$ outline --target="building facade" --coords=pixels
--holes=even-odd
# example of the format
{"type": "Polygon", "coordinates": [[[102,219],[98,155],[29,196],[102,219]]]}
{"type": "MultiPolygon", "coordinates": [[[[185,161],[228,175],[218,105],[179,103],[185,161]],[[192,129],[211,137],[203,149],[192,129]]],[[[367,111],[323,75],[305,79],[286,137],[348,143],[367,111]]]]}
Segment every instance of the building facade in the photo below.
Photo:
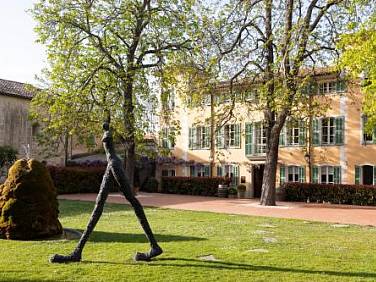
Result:
{"type": "MultiPolygon", "coordinates": [[[[363,97],[357,84],[344,82],[336,73],[323,72],[315,77],[315,86],[310,89],[313,99],[326,105],[324,112],[302,118],[289,118],[286,123],[280,135],[280,143],[277,173],[277,187],[284,182],[302,182],[356,184],[376,185],[376,132],[370,133],[365,132],[366,117],[362,112],[362,101],[363,97]]],[[[252,110],[248,103],[257,103],[257,88],[250,88],[238,97],[234,108],[233,119],[216,130],[214,163],[213,176],[230,176],[234,185],[245,183],[249,197],[259,197],[261,193],[261,188],[265,159],[266,139],[263,122],[263,113],[259,110],[252,110]]],[[[210,99],[203,99],[201,107],[188,107],[182,100],[183,95],[176,94],[172,97],[174,117],[179,120],[181,129],[174,143],[167,138],[170,128],[163,128],[161,138],[162,146],[170,149],[171,155],[165,162],[161,162],[157,170],[157,178],[164,176],[209,176],[213,156],[210,152],[212,127],[207,123],[210,119],[213,109],[210,105],[210,99]]],[[[225,105],[230,100],[223,99],[219,104],[225,105]]]]}

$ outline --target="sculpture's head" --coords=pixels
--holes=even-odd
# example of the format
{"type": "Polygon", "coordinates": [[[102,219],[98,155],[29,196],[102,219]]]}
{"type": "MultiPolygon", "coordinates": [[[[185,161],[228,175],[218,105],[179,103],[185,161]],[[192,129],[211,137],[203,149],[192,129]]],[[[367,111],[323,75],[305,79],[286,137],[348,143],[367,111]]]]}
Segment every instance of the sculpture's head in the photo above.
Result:
{"type": "Polygon", "coordinates": [[[105,122],[103,124],[103,128],[105,131],[102,138],[102,142],[108,142],[110,140],[111,136],[109,123],[105,122]]]}

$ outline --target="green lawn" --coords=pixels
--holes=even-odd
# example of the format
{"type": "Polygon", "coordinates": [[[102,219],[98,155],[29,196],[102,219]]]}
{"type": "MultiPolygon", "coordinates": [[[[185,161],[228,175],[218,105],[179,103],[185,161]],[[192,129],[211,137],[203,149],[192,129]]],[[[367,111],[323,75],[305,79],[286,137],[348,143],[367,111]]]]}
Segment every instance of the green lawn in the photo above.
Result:
{"type": "MultiPolygon", "coordinates": [[[[181,211],[151,208],[147,208],[146,212],[153,229],[165,252],[161,257],[149,263],[135,263],[132,258],[136,251],[144,251],[148,249],[148,244],[131,209],[124,205],[107,204],[103,216],[84,251],[83,262],[63,265],[49,264],[48,257],[55,253],[68,254],[74,247],[77,241],[34,241],[30,242],[0,240],[0,281],[233,281],[376,281],[376,228],[352,226],[348,227],[335,227],[331,225],[311,222],[198,212],[181,211]],[[200,257],[211,255],[218,261],[207,261],[200,257]]],[[[89,203],[70,201],[60,201],[61,221],[64,227],[82,230],[85,227],[94,203],[89,203]]]]}

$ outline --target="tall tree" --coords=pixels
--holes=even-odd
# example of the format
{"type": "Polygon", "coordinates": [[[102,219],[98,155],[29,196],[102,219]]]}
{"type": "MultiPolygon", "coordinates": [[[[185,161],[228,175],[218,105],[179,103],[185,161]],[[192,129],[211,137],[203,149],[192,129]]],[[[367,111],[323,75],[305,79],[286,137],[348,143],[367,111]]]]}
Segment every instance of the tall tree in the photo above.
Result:
{"type": "Polygon", "coordinates": [[[334,63],[337,56],[335,45],[338,35],[342,33],[349,19],[344,7],[346,0],[286,0],[282,1],[264,0],[238,1],[232,0],[223,9],[217,32],[218,42],[226,42],[220,45],[222,57],[220,61],[232,82],[244,78],[255,82],[260,88],[260,107],[263,111],[266,135],[266,157],[262,188],[261,205],[275,205],[275,186],[279,141],[279,135],[287,117],[293,114],[294,110],[299,109],[300,99],[305,97],[302,90],[306,84],[308,77],[315,75],[317,69],[334,63]]]}
{"type": "Polygon", "coordinates": [[[75,127],[70,128],[71,133],[80,132],[79,128],[91,128],[107,114],[111,113],[111,121],[118,136],[124,145],[126,174],[133,184],[135,156],[135,147],[137,136],[142,138],[145,127],[145,117],[156,108],[157,99],[151,90],[151,76],[169,62],[169,57],[180,51],[188,50],[190,41],[189,37],[191,28],[194,27],[193,0],[74,0],[70,1],[60,0],[39,0],[31,11],[38,24],[36,28],[40,42],[46,45],[49,64],[47,79],[50,83],[48,90],[40,93],[40,99],[48,104],[48,122],[55,128],[64,126],[71,121],[62,118],[67,117],[75,120],[75,127]]]}

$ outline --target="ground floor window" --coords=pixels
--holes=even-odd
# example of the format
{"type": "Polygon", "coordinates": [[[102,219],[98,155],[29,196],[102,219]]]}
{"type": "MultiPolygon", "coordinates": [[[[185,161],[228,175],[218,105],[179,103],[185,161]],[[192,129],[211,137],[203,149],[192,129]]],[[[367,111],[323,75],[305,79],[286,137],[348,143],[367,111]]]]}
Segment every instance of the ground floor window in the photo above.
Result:
{"type": "Polygon", "coordinates": [[[287,182],[305,182],[305,167],[303,166],[280,166],[280,182],[281,184],[287,182]]]}
{"type": "Polygon", "coordinates": [[[372,185],[376,185],[376,166],[368,165],[364,165],[362,166],[355,166],[355,184],[372,185]]]}
{"type": "Polygon", "coordinates": [[[231,181],[231,186],[235,186],[236,187],[239,183],[239,166],[234,164],[228,164],[230,165],[225,165],[217,166],[217,176],[221,177],[225,177],[230,179],[231,181]]]}
{"type": "Polygon", "coordinates": [[[337,184],[341,183],[341,167],[339,166],[313,166],[312,170],[313,176],[313,183],[332,184],[337,184]]]}
{"type": "Polygon", "coordinates": [[[169,177],[176,176],[176,173],[174,169],[163,169],[162,172],[162,177],[169,177]]]}
{"type": "Polygon", "coordinates": [[[190,176],[193,177],[206,177],[210,176],[210,169],[209,165],[195,165],[197,166],[192,165],[191,167],[190,165],[190,176]]]}

